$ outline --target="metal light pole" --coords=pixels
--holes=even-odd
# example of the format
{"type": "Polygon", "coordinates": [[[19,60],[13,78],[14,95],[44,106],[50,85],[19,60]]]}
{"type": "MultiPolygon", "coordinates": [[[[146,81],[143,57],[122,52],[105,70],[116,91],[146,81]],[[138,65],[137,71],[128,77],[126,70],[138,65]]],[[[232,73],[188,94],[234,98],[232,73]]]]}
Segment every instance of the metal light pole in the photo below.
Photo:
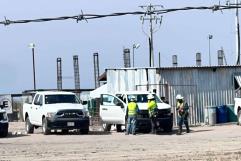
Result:
{"type": "Polygon", "coordinates": [[[34,86],[34,90],[36,90],[36,85],[35,72],[35,60],[34,53],[35,55],[34,51],[35,45],[34,43],[30,43],[29,46],[32,50],[32,54],[33,68],[33,76],[34,86]]]}
{"type": "Polygon", "coordinates": [[[209,42],[209,66],[211,66],[211,52],[210,49],[211,51],[210,46],[210,41],[213,37],[214,36],[209,34],[208,36],[209,42]]]}
{"type": "Polygon", "coordinates": [[[134,66],[134,50],[139,48],[140,46],[140,44],[133,44],[133,68],[134,66]]]}

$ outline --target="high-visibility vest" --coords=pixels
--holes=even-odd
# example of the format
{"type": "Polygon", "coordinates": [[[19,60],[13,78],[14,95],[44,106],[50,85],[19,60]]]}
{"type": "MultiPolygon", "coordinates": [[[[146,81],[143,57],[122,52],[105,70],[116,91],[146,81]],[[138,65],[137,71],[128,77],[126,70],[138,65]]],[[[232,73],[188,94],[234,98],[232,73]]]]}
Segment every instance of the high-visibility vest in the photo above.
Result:
{"type": "Polygon", "coordinates": [[[137,110],[138,108],[137,103],[133,102],[129,102],[131,103],[128,103],[128,116],[135,116],[137,114],[137,110]]]}
{"type": "Polygon", "coordinates": [[[181,116],[188,113],[188,107],[187,103],[184,105],[185,102],[183,101],[182,103],[178,102],[177,103],[177,107],[176,107],[178,111],[178,114],[181,116]]]}
{"type": "Polygon", "coordinates": [[[154,115],[154,111],[157,107],[157,103],[153,100],[148,100],[148,106],[149,116],[153,116],[154,115]]]}

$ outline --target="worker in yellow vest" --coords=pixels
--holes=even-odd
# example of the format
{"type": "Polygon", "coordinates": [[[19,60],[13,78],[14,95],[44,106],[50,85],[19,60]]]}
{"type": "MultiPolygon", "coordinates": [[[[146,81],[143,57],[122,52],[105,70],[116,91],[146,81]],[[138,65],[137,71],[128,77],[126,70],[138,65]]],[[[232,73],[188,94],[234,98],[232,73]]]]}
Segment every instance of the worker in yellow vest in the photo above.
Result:
{"type": "Polygon", "coordinates": [[[127,135],[131,134],[136,135],[136,119],[138,111],[138,106],[135,99],[135,96],[131,96],[130,101],[128,104],[127,112],[128,116],[127,125],[126,135],[127,135]]]}
{"type": "Polygon", "coordinates": [[[186,132],[189,133],[190,131],[188,123],[189,109],[188,104],[184,102],[184,100],[183,95],[182,97],[179,93],[176,97],[177,103],[176,109],[178,114],[178,127],[179,127],[177,135],[181,135],[182,133],[182,127],[183,123],[185,124],[186,128],[186,132]]]}
{"type": "Polygon", "coordinates": [[[156,134],[157,130],[156,115],[156,111],[158,110],[157,105],[157,104],[153,95],[151,94],[150,94],[147,96],[148,100],[148,104],[149,118],[151,119],[152,129],[151,133],[156,134]]]}

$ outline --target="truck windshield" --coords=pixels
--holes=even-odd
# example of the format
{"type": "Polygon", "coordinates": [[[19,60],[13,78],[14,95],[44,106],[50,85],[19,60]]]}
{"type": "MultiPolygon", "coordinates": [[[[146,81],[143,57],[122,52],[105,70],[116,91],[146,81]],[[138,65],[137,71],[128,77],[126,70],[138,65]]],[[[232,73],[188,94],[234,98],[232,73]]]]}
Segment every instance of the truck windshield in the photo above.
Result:
{"type": "MultiPolygon", "coordinates": [[[[147,103],[148,101],[147,96],[149,95],[147,94],[134,94],[132,95],[131,94],[127,95],[128,98],[128,102],[130,102],[130,100],[131,96],[135,96],[137,104],[138,103],[147,103]]],[[[162,102],[154,93],[153,95],[157,103],[161,103],[162,102]]]]}
{"type": "Polygon", "coordinates": [[[49,104],[62,103],[80,103],[80,102],[76,96],[74,95],[45,95],[45,104],[49,104]]]}

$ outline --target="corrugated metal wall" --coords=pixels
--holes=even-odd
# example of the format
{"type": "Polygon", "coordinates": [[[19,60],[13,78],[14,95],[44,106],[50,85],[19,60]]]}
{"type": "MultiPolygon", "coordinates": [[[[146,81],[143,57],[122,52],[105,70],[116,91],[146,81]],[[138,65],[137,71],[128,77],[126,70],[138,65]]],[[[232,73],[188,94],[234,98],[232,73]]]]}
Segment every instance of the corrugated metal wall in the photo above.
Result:
{"type": "Polygon", "coordinates": [[[190,107],[190,124],[197,124],[201,123],[205,121],[205,108],[211,106],[217,106],[229,104],[234,104],[234,84],[233,86],[234,75],[241,72],[241,66],[221,66],[219,67],[192,67],[162,68],[158,69],[154,68],[130,69],[108,69],[107,72],[108,91],[114,93],[118,91],[133,90],[147,90],[151,91],[156,88],[157,94],[161,97],[166,97],[173,108],[174,116],[176,122],[176,113],[175,106],[176,102],[175,98],[177,94],[182,94],[190,107]]]}

